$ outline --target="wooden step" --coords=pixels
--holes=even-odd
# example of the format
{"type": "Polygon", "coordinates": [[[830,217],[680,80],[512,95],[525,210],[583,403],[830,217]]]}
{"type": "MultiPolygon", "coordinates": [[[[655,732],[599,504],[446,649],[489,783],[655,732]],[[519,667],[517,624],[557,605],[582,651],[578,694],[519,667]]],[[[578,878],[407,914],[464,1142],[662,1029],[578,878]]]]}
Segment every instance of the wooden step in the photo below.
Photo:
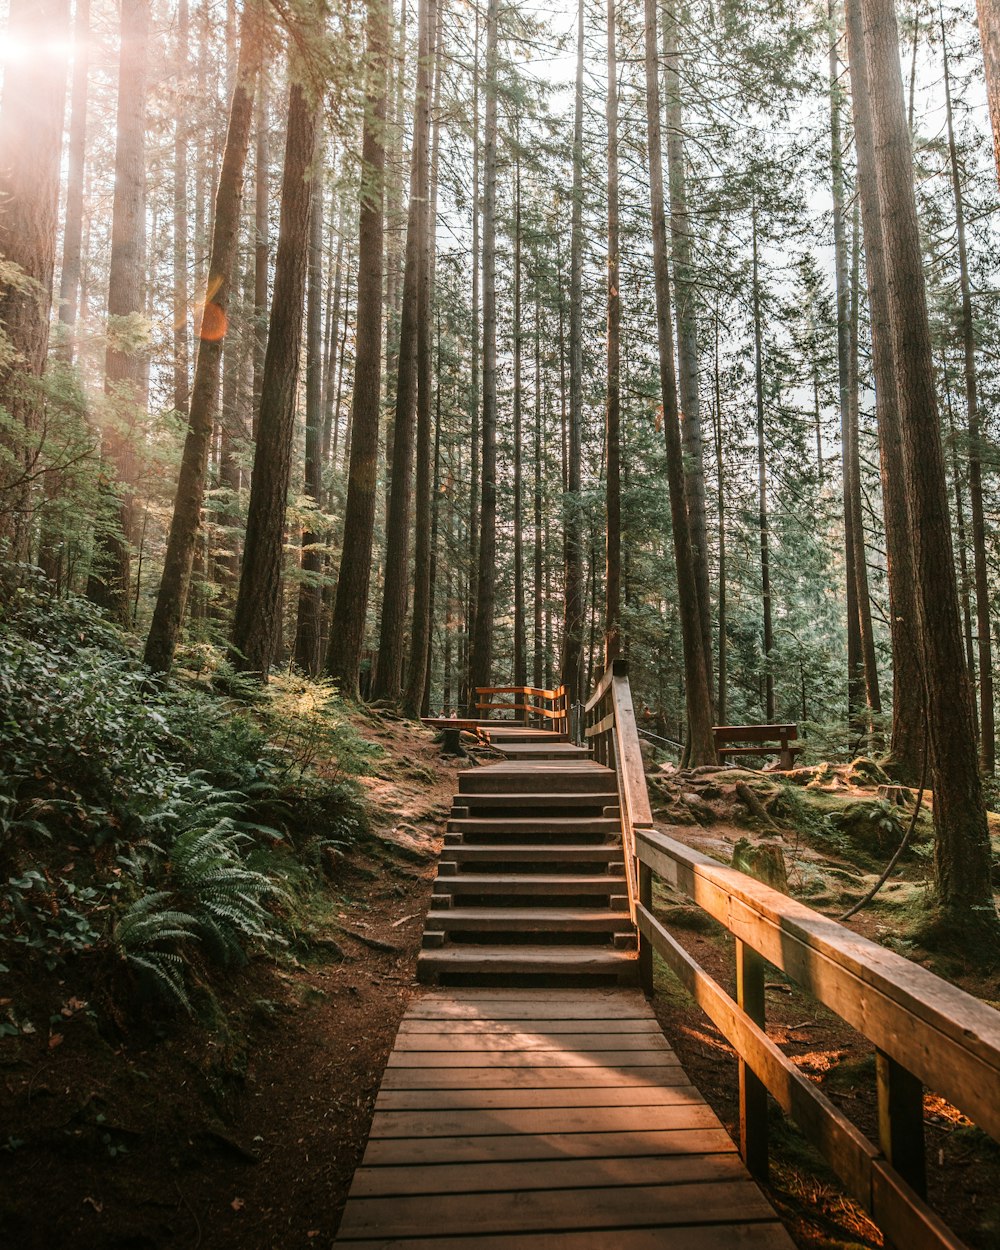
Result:
{"type": "Polygon", "coordinates": [[[431,931],[534,932],[601,933],[630,933],[633,927],[628,912],[602,909],[572,908],[477,908],[458,907],[447,910],[428,912],[427,927],[431,931]]]}
{"type": "Polygon", "coordinates": [[[509,760],[531,761],[548,760],[562,761],[567,760],[590,760],[590,749],[570,743],[523,743],[507,745],[498,743],[494,744],[496,749],[509,760]]]}
{"type": "Polygon", "coordinates": [[[458,775],[459,792],[462,796],[473,793],[538,794],[597,792],[607,793],[616,790],[616,779],[613,771],[590,760],[548,762],[542,761],[517,763],[507,762],[467,769],[458,775]]]}
{"type": "Polygon", "coordinates": [[[582,834],[604,834],[610,836],[620,834],[621,821],[614,817],[554,817],[540,816],[520,817],[502,816],[493,818],[474,817],[449,819],[447,826],[448,832],[461,832],[465,835],[486,834],[545,834],[549,835],[582,834]]]}
{"type": "Polygon", "coordinates": [[[529,808],[533,809],[551,807],[574,808],[590,808],[617,807],[619,802],[618,794],[612,790],[607,792],[598,791],[574,793],[549,792],[536,794],[518,793],[460,793],[453,798],[454,806],[480,807],[501,809],[516,808],[529,808]]]}
{"type": "Polygon", "coordinates": [[[637,955],[635,951],[617,950],[602,947],[518,946],[482,946],[451,944],[437,949],[421,951],[418,960],[418,979],[426,981],[445,974],[574,975],[615,976],[620,982],[629,983],[637,980],[637,955]]]}
{"type": "Polygon", "coordinates": [[[489,727],[482,727],[481,732],[487,736],[491,742],[517,742],[560,743],[569,741],[569,734],[553,731],[514,725],[495,724],[489,727]]]}
{"type": "Polygon", "coordinates": [[[625,878],[611,874],[465,874],[437,878],[434,885],[434,894],[514,895],[556,895],[560,894],[609,896],[625,894],[625,878]]]}
{"type": "Polygon", "coordinates": [[[442,854],[442,863],[451,862],[460,865],[490,864],[507,862],[530,863],[622,863],[623,855],[621,844],[587,845],[557,845],[501,844],[449,846],[442,854]]]}

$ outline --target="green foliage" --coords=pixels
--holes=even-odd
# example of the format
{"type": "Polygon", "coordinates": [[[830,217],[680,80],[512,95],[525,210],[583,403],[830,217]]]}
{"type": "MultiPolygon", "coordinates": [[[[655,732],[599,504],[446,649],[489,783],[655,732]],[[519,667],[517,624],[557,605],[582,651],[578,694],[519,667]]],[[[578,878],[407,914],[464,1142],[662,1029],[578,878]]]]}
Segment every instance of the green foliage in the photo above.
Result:
{"type": "Polygon", "coordinates": [[[133,986],[148,998],[190,1009],[193,985],[206,985],[207,969],[242,963],[249,949],[281,942],[288,882],[310,889],[331,865],[322,848],[345,849],[359,834],[364,813],[356,778],[374,754],[348,721],[332,685],[281,678],[267,691],[243,686],[215,655],[171,686],[155,682],[136,658],[126,637],[80,598],[55,599],[43,579],[27,575],[0,603],[0,947],[51,967],[90,952],[125,963],[133,986]]]}

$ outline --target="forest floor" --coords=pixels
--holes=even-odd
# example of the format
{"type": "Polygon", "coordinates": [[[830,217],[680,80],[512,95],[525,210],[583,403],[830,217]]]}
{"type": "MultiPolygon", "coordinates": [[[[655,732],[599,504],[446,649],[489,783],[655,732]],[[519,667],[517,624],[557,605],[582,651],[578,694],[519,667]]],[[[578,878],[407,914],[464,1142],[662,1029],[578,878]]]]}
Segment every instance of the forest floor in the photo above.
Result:
{"type": "MultiPolygon", "coordinates": [[[[360,731],[386,749],[365,784],[370,807],[370,833],[331,866],[331,881],[302,923],[309,941],[276,961],[262,957],[232,976],[209,1027],[127,1031],[111,1039],[87,1001],[88,988],[66,977],[4,987],[0,1010],[12,1002],[34,1029],[0,1048],[0,1243],[27,1250],[61,1244],[96,1250],[282,1250],[331,1244],[367,1135],[375,1096],[400,1018],[416,989],[415,966],[447,809],[462,762],[443,758],[428,733],[400,721],[372,714],[356,720],[360,731]]],[[[738,799],[736,783],[750,784],[778,826],[792,893],[835,915],[872,880],[900,819],[875,797],[875,782],[840,768],[824,771],[811,791],[764,773],[658,774],[651,787],[658,816],[688,843],[728,861],[738,840],[774,840],[738,799]]],[[[869,1135],[875,1132],[874,1059],[867,1041],[777,976],[767,984],[770,1033],[869,1135]]],[[[940,1099],[925,1103],[932,1202],[976,1250],[1000,1247],[1000,1150],[940,1099]]],[[[880,1236],[793,1131],[775,1116],[770,1195],[800,1247],[879,1247],[880,1236]]],[[[659,966],[654,1007],[688,1071],[731,1131],[736,1127],[737,1073],[731,1050],[669,973],[659,966]]],[[[931,871],[925,832],[887,892],[851,926],[927,962],[910,938],[931,871]]],[[[655,900],[679,938],[724,985],[733,983],[731,947],[718,926],[679,899],[662,894],[655,900]]],[[[937,968],[987,1000],[1000,997],[996,980],[968,978],[957,965],[937,968]]]]}

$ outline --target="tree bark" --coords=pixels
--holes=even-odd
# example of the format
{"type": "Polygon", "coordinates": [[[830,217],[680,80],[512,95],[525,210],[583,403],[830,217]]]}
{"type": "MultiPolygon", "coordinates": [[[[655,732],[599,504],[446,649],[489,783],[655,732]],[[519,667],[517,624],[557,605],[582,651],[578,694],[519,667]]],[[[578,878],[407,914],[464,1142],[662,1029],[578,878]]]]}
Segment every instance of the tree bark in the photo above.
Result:
{"type": "Polygon", "coordinates": [[[96,531],[92,566],[87,588],[87,597],[124,624],[130,624],[131,543],[134,527],[134,429],[138,412],[146,407],[148,380],[144,348],[137,349],[122,341],[122,333],[135,333],[134,319],[145,312],[146,258],[146,175],[144,142],[151,0],[122,0],[117,115],[117,135],[110,267],[107,306],[108,343],[105,360],[105,390],[110,410],[102,445],[106,480],[113,469],[118,481],[118,489],[108,480],[102,490],[105,516],[96,531]]]}
{"type": "Polygon", "coordinates": [[[475,688],[490,685],[492,680],[494,618],[495,608],[496,510],[497,313],[496,306],[497,96],[497,75],[499,0],[489,0],[486,33],[486,100],[484,126],[483,165],[484,172],[482,242],[482,320],[483,342],[481,441],[481,500],[475,623],[470,664],[470,704],[475,702],[475,688]]]}
{"type": "Polygon", "coordinates": [[[38,386],[46,361],[58,215],[60,162],[67,70],[65,50],[54,54],[47,46],[52,39],[65,46],[69,37],[69,0],[11,0],[7,31],[9,46],[34,50],[29,54],[11,57],[5,69],[0,127],[0,255],[21,269],[28,282],[0,282],[0,323],[19,359],[0,373],[0,400],[13,422],[11,431],[0,429],[0,545],[7,544],[6,557],[14,562],[28,558],[31,513],[29,473],[35,452],[31,445],[39,421],[42,399],[38,386]]]}
{"type": "Polygon", "coordinates": [[[231,637],[231,660],[238,669],[257,674],[265,681],[280,643],[281,577],[286,508],[289,482],[310,233],[311,185],[320,111],[297,52],[292,63],[279,230],[272,302],[262,384],[260,412],[248,510],[245,546],[231,637]]]}
{"type": "Polygon", "coordinates": [[[923,681],[918,644],[913,556],[905,481],[900,468],[902,456],[893,346],[889,328],[888,285],[883,237],[882,212],[878,196],[867,68],[865,59],[860,0],[848,0],[846,9],[854,124],[858,166],[858,191],[861,207],[872,343],[872,360],[875,386],[888,573],[890,631],[893,662],[893,705],[890,755],[883,763],[902,784],[917,785],[921,771],[924,714],[923,681]]]}
{"type": "Polygon", "coordinates": [[[904,478],[907,490],[915,578],[918,632],[925,681],[936,834],[935,863],[941,916],[953,932],[976,931],[995,939],[997,921],[992,894],[990,845],[977,758],[971,684],[963,655],[956,580],[949,519],[909,137],[904,109],[896,20],[892,0],[861,0],[879,202],[881,206],[890,334],[893,350],[904,478]]]}
{"type": "Polygon", "coordinates": [[[270,253],[269,208],[268,86],[266,74],[261,72],[256,97],[255,122],[256,133],[254,174],[255,186],[254,248],[254,322],[252,435],[256,440],[267,339],[268,282],[270,253]]]}
{"type": "Polygon", "coordinates": [[[404,713],[415,718],[421,714],[428,675],[428,659],[432,621],[431,585],[432,471],[431,455],[432,443],[433,341],[432,280],[436,225],[431,208],[435,195],[431,174],[431,144],[432,78],[439,83],[437,54],[440,36],[437,0],[428,0],[426,58],[426,88],[422,97],[418,95],[418,105],[424,112],[422,127],[427,136],[420,222],[416,359],[417,364],[415,528],[412,621],[410,635],[410,651],[403,701],[404,713]]]}
{"type": "Polygon", "coordinates": [[[87,124],[88,82],[90,59],[90,0],[77,0],[74,14],[73,59],[68,154],[67,189],[63,238],[58,317],[63,328],[62,358],[71,363],[75,353],[74,339],[78,315],[82,259],[82,236],[87,124]]]}
{"type": "Polygon", "coordinates": [[[692,230],[687,201],[683,113],[678,32],[681,11],[677,0],[673,0],[663,11],[663,45],[665,65],[668,181],[675,304],[677,353],[682,443],[685,460],[685,478],[701,635],[710,687],[713,665],[704,450],[699,387],[699,369],[692,230]]]}
{"type": "Polygon", "coordinates": [[[685,690],[689,734],[688,755],[691,766],[714,763],[716,758],[712,728],[712,702],[701,631],[686,495],[673,354],[673,340],[663,184],[662,149],[657,53],[656,0],[645,0],[645,69],[655,297],[664,431],[667,453],[667,467],[684,660],[685,690]]]}
{"type": "Polygon", "coordinates": [[[718,686],[717,713],[720,725],[725,725],[727,721],[728,652],[727,625],[727,592],[725,482],[724,471],[721,377],[719,355],[719,319],[716,311],[715,324],[715,347],[714,364],[715,404],[714,417],[718,504],[718,545],[719,559],[718,582],[718,686]]]}
{"type": "Polygon", "coordinates": [[[387,523],[382,612],[373,690],[374,698],[396,702],[402,694],[405,625],[407,612],[415,428],[419,386],[419,345],[422,317],[422,258],[425,246],[429,156],[428,106],[430,95],[431,0],[420,0],[418,23],[418,61],[403,295],[400,329],[389,512],[387,523]]]}
{"type": "Polygon", "coordinates": [[[177,35],[175,66],[177,84],[175,90],[173,197],[173,405],[178,413],[186,415],[189,401],[188,274],[187,148],[189,123],[189,15],[188,0],[178,0],[177,35]]]}
{"type": "Polygon", "coordinates": [[[977,0],[977,15],[983,54],[987,94],[994,142],[994,153],[997,172],[1000,180],[1000,0],[977,0]]]}
{"type": "Polygon", "coordinates": [[[574,124],[570,275],[569,384],[569,406],[566,495],[564,502],[564,555],[565,569],[563,643],[561,677],[571,706],[583,698],[583,636],[585,621],[581,494],[582,480],[581,447],[583,412],[583,135],[584,5],[581,0],[578,7],[577,57],[574,124]]]}
{"type": "Polygon", "coordinates": [[[838,391],[841,431],[846,597],[847,691],[848,721],[860,732],[863,728],[862,710],[865,704],[864,669],[859,609],[861,595],[855,553],[855,529],[860,520],[854,513],[851,487],[851,441],[850,302],[844,202],[845,198],[842,144],[840,67],[837,49],[838,35],[835,0],[828,0],[830,131],[831,172],[836,286],[838,391]]]}
{"type": "Polygon", "coordinates": [[[620,381],[621,330],[618,126],[618,86],[616,8],[616,0],[608,0],[606,16],[607,34],[607,78],[606,117],[608,136],[607,161],[608,239],[607,282],[607,382],[605,432],[606,448],[606,569],[604,643],[604,662],[608,667],[622,650],[621,624],[621,424],[620,381]]]}
{"type": "Polygon", "coordinates": [[[480,7],[475,6],[475,31],[473,77],[471,233],[472,313],[469,407],[470,437],[470,481],[468,515],[468,592],[466,598],[465,657],[459,702],[469,716],[475,716],[475,695],[472,687],[471,668],[477,606],[479,559],[480,457],[480,402],[481,398],[480,355],[481,310],[480,295],[480,7]]]}
{"type": "Polygon", "coordinates": [[[264,17],[260,0],[251,0],[245,7],[241,23],[239,61],[229,119],[223,164],[216,197],[212,246],[209,264],[211,299],[200,316],[201,333],[196,362],[189,417],[163,571],[145,650],[145,663],[156,672],[169,672],[183,623],[190,588],[195,551],[198,544],[210,445],[218,402],[220,366],[227,329],[231,279],[237,252],[244,175],[252,121],[255,84],[261,63],[264,38],[264,17]]]}
{"type": "Polygon", "coordinates": [[[533,510],[534,537],[533,552],[533,683],[536,688],[542,688],[544,677],[544,624],[543,620],[544,598],[543,567],[543,472],[541,330],[541,304],[540,293],[536,284],[534,306],[534,477],[533,510]]]}
{"type": "Polygon", "coordinates": [[[520,117],[515,122],[514,248],[513,343],[513,454],[514,607],[513,638],[514,646],[513,685],[527,686],[527,669],[523,534],[523,478],[522,455],[523,403],[522,250],[522,214],[520,148],[520,117]]]}
{"type": "Polygon", "coordinates": [[[974,565],[979,679],[980,759],[982,770],[991,775],[995,768],[995,719],[989,588],[984,504],[975,325],[967,251],[965,209],[954,128],[947,38],[942,14],[940,27],[942,40],[947,129],[960,271],[961,326],[968,429],[969,489],[974,565]]]}
{"type": "Polygon", "coordinates": [[[758,527],[760,555],[764,678],[764,719],[769,725],[775,721],[774,679],[771,664],[771,653],[773,644],[772,602],[770,576],[770,547],[767,486],[762,328],[758,248],[757,208],[754,200],[752,214],[752,297],[753,313],[758,485],[758,527]]]}
{"type": "MultiPolygon", "coordinates": [[[[319,518],[322,505],[322,383],[323,361],[322,330],[323,186],[318,173],[313,179],[306,317],[306,412],[304,492],[319,518]]],[[[320,644],[322,604],[322,574],[323,558],[317,529],[307,523],[301,534],[301,562],[295,648],[295,659],[300,668],[311,676],[319,675],[321,667],[320,644]]]]}
{"type": "Polygon", "coordinates": [[[352,433],[343,543],[326,669],[346,697],[356,699],[359,694],[359,674],[369,594],[378,473],[381,381],[382,330],[381,301],[383,280],[385,135],[388,87],[387,67],[390,25],[388,0],[367,0],[367,75],[359,227],[358,291],[354,383],[352,401],[352,433]]]}

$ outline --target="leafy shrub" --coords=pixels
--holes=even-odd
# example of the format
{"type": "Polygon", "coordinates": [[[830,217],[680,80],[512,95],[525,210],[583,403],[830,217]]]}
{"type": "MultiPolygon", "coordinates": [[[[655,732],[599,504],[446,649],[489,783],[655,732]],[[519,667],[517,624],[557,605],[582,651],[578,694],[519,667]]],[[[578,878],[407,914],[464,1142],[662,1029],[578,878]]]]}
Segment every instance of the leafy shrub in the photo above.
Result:
{"type": "Polygon", "coordinates": [[[248,947],[280,941],[284,879],[329,872],[330,862],[316,847],[346,848],[362,829],[363,807],[356,779],[374,752],[347,721],[333,685],[284,676],[267,689],[243,687],[218,653],[206,651],[209,663],[169,684],[155,681],[134,655],[129,639],[82,599],[53,599],[44,581],[27,578],[0,603],[0,942],[53,966],[84,951],[112,952],[161,998],[189,1007],[192,982],[206,967],[242,961],[248,947]]]}

